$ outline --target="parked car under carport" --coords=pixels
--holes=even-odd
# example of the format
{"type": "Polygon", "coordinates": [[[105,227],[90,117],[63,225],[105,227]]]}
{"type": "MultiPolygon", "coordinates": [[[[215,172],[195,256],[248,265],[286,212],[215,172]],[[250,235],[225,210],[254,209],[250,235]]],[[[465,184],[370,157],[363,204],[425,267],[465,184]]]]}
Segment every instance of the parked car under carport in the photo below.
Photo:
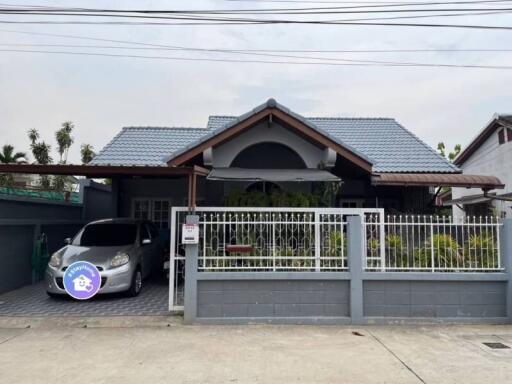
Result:
{"type": "Polygon", "coordinates": [[[154,224],[148,221],[129,219],[106,219],[90,223],[83,227],[72,240],[68,239],[68,244],[53,254],[50,259],[45,275],[46,290],[50,296],[54,296],[66,294],[63,283],[64,274],[69,265],[77,261],[87,261],[96,266],[101,276],[101,286],[98,293],[109,293],[124,292],[130,296],[137,296],[141,290],[145,279],[158,267],[163,251],[159,236],[159,231],[154,224]]]}

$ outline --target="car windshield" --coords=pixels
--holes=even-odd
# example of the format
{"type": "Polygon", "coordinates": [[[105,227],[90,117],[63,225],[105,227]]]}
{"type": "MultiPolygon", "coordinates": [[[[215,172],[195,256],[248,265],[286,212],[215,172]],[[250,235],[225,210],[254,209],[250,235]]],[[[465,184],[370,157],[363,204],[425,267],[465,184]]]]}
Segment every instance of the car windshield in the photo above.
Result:
{"type": "Polygon", "coordinates": [[[135,243],[137,230],[137,226],[134,224],[92,224],[85,227],[79,235],[73,240],[73,245],[84,246],[116,246],[129,245],[135,243]]]}

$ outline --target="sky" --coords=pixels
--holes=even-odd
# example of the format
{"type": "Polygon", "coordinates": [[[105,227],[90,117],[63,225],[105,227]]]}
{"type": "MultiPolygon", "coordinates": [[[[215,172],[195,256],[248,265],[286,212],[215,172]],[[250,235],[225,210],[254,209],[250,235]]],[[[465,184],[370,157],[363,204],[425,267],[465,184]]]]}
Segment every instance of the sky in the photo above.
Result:
{"type": "MultiPolygon", "coordinates": [[[[436,67],[338,66],[184,61],[1,51],[6,49],[99,52],[99,49],[23,46],[11,44],[123,45],[123,44],[19,33],[23,32],[57,34],[199,48],[298,50],[439,49],[511,49],[512,31],[501,31],[437,28],[409,28],[365,26],[277,25],[214,26],[82,25],[12,24],[4,21],[36,20],[36,17],[0,15],[0,144],[13,144],[17,150],[29,152],[28,129],[37,128],[43,139],[53,145],[53,157],[57,158],[54,133],[65,120],[75,123],[74,144],[70,151],[69,162],[78,164],[80,144],[89,143],[98,151],[114,137],[123,126],[162,126],[205,127],[209,115],[240,115],[272,97],[303,116],[392,117],[433,147],[442,140],[450,148],[457,144],[466,145],[496,113],[512,113],[512,70],[436,67]]],[[[311,4],[216,1],[84,1],[2,0],[0,5],[43,5],[99,8],[198,9],[258,8],[316,6],[311,4]]],[[[482,65],[512,65],[512,52],[442,52],[396,53],[319,53],[310,55],[348,59],[482,65]]],[[[103,53],[178,57],[247,59],[249,57],[192,52],[102,49],[103,53]]],[[[512,14],[419,20],[423,22],[435,22],[511,26],[512,14]]],[[[259,60],[284,60],[255,57],[259,60]]],[[[72,20],[61,17],[51,20],[72,20]]]]}

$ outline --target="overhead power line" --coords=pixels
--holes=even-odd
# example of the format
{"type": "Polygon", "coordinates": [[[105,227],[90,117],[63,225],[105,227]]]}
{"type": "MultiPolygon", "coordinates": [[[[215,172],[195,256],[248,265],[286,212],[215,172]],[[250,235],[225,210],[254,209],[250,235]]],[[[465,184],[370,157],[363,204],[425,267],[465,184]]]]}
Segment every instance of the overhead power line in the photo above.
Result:
{"type": "Polygon", "coordinates": [[[3,49],[0,49],[0,52],[27,53],[58,54],[69,55],[100,56],[124,58],[150,59],[161,60],[190,61],[218,62],[241,63],[273,64],[290,65],[311,65],[334,66],[366,66],[389,67],[427,67],[487,69],[512,70],[512,66],[496,65],[451,64],[422,63],[410,62],[395,62],[368,60],[336,59],[339,62],[316,62],[284,61],[258,60],[227,59],[209,58],[174,57],[116,54],[84,52],[55,51],[39,50],[3,49]]]}
{"type": "Polygon", "coordinates": [[[104,49],[139,50],[169,51],[184,50],[213,52],[230,53],[252,52],[273,53],[329,53],[365,53],[363,54],[372,53],[476,53],[489,52],[497,53],[501,52],[505,53],[512,52],[512,49],[490,48],[450,49],[377,49],[359,49],[355,50],[351,49],[341,50],[305,50],[277,49],[234,49],[212,48],[176,47],[140,47],[101,45],[84,45],[62,44],[45,44],[37,43],[33,44],[27,43],[0,43],[0,46],[15,47],[48,47],[71,48],[104,49]]]}
{"type": "MultiPolygon", "coordinates": [[[[51,7],[42,7],[40,6],[34,7],[34,11],[48,10],[50,12],[69,12],[73,11],[90,12],[121,12],[140,13],[197,14],[241,13],[254,12],[268,12],[266,13],[279,12],[310,11],[323,10],[338,10],[347,9],[370,8],[382,8],[415,6],[435,5],[456,5],[479,4],[492,4],[507,3],[512,0],[465,0],[461,1],[447,1],[413,2],[399,2],[382,4],[327,7],[312,7],[290,8],[264,8],[242,9],[184,9],[180,10],[172,9],[123,9],[101,8],[51,7]]],[[[9,8],[6,10],[30,12],[30,9],[24,8],[9,8]]]]}

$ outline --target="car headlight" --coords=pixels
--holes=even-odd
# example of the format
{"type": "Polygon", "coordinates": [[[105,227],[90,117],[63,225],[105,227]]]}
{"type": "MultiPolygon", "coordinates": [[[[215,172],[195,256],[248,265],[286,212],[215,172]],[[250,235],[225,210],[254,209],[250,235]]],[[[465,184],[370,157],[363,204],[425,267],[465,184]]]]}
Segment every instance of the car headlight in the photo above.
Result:
{"type": "Polygon", "coordinates": [[[49,261],[49,265],[52,267],[56,268],[60,265],[62,260],[62,256],[59,253],[55,252],[57,253],[53,253],[49,261]]]}
{"type": "Polygon", "coordinates": [[[129,261],[129,255],[125,253],[119,253],[112,259],[111,264],[112,267],[118,267],[127,264],[129,261]]]}

